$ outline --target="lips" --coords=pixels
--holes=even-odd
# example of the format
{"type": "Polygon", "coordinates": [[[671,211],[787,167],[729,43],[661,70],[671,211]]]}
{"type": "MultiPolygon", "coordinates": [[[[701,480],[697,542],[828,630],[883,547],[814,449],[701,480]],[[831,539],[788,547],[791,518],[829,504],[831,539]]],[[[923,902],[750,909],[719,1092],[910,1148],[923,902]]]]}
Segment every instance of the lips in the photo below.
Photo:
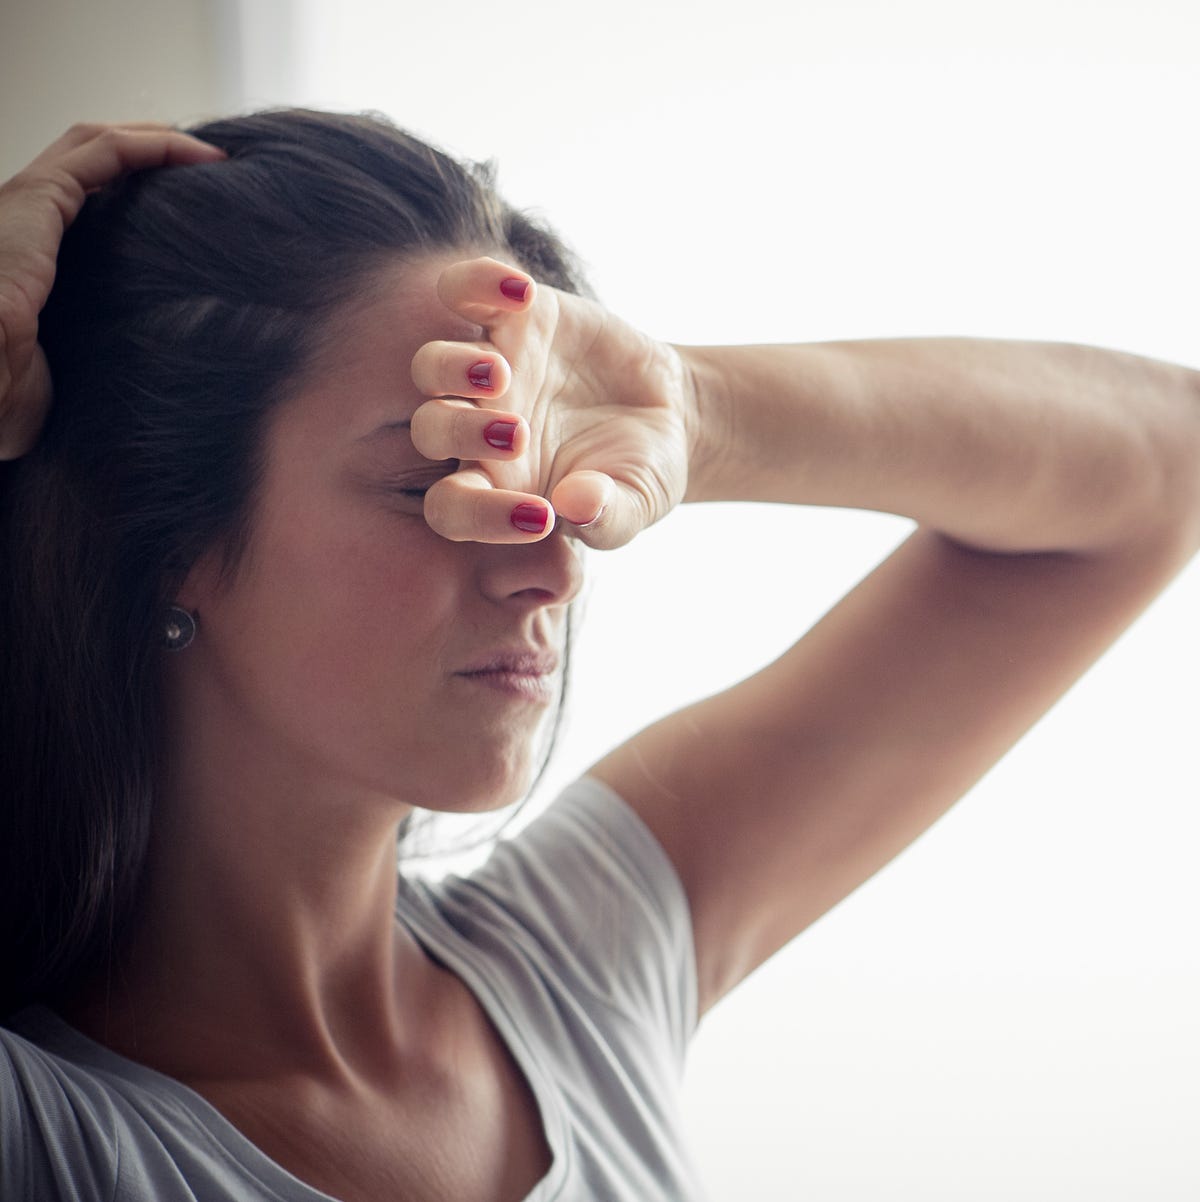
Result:
{"type": "Polygon", "coordinates": [[[497,653],[456,674],[482,687],[488,692],[513,700],[545,706],[552,704],[557,691],[554,678],[559,662],[558,656],[551,652],[521,650],[497,653]]]}
{"type": "Polygon", "coordinates": [[[493,673],[500,673],[534,677],[551,676],[557,671],[559,660],[558,654],[546,651],[518,650],[497,653],[462,670],[457,674],[464,675],[477,675],[493,673]]]}

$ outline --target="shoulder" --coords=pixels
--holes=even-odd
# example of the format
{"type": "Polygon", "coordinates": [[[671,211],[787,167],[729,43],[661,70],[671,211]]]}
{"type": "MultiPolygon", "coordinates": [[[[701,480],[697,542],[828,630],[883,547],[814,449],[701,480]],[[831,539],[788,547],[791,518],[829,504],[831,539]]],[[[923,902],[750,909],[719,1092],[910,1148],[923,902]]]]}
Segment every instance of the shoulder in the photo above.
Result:
{"type": "Polygon", "coordinates": [[[634,909],[665,931],[686,918],[686,902],[676,869],[643,819],[613,787],[594,776],[583,776],[516,836],[502,841],[481,874],[482,879],[520,891],[536,886],[541,896],[554,898],[562,915],[583,914],[592,926],[601,918],[634,909]]]}
{"type": "Polygon", "coordinates": [[[399,918],[439,961],[462,978],[475,992],[527,1073],[550,1121],[575,1150],[579,1186],[591,1197],[632,1197],[630,1182],[643,1182],[637,1197],[694,1197],[697,1191],[676,1121],[686,1051],[696,1024],[695,972],[689,915],[682,885],[668,857],[639,816],[611,787],[587,776],[573,784],[518,832],[499,841],[486,862],[467,875],[450,875],[433,882],[405,878],[400,891],[399,918]]]}
{"type": "Polygon", "coordinates": [[[118,1174],[117,1117],[113,1100],[101,1081],[38,1041],[40,1035],[47,1032],[51,1021],[40,1008],[31,1008],[13,1017],[0,1031],[0,1198],[112,1197],[118,1174]]]}
{"type": "Polygon", "coordinates": [[[476,955],[508,958],[519,954],[524,968],[641,1022],[664,1023],[672,1041],[682,1050],[695,1026],[695,976],[690,917],[682,885],[670,859],[642,819],[610,786],[592,777],[582,777],[512,837],[501,839],[486,862],[468,876],[449,876],[435,885],[413,884],[404,892],[423,899],[423,911],[436,910],[440,922],[455,927],[476,955]]]}

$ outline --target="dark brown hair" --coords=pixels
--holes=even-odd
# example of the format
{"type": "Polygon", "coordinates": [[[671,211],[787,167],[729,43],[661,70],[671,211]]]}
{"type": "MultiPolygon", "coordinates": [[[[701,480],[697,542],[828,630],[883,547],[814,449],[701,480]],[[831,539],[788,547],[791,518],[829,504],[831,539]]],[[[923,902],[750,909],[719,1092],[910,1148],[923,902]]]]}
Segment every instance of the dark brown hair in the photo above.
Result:
{"type": "Polygon", "coordinates": [[[434,248],[483,247],[509,254],[536,277],[564,290],[587,291],[563,245],[542,226],[503,204],[487,167],[465,165],[378,118],[288,110],[214,122],[191,132],[229,152],[228,161],[142,172],[91,196],[66,237],[40,335],[51,364],[56,399],[40,443],[26,459],[0,466],[0,965],[0,1017],[28,1002],[66,996],[110,957],[136,903],[161,755],[159,676],[164,606],[196,557],[215,545],[234,571],[252,509],[264,417],[317,351],[332,316],[389,260],[434,248]]]}

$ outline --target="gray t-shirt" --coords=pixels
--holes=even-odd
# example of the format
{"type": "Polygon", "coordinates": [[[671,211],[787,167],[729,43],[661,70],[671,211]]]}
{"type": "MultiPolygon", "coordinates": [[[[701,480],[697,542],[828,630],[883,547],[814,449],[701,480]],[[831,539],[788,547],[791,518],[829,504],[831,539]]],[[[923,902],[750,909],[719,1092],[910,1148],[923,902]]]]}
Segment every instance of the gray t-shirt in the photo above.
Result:
{"type": "MultiPolygon", "coordinates": [[[[435,884],[402,877],[397,916],[432,955],[460,975],[481,1002],[531,1084],[554,1161],[548,1173],[526,1202],[689,1202],[703,1197],[680,1135],[679,1088],[685,1050],[696,1023],[695,965],[688,907],[678,876],[656,839],[624,801],[599,781],[585,776],[515,838],[501,842],[483,866],[467,876],[449,876],[435,884]]],[[[44,1007],[29,1007],[0,1029],[0,1201],[7,1202],[329,1202],[264,1155],[193,1090],[95,1044],[44,1007]]]]}

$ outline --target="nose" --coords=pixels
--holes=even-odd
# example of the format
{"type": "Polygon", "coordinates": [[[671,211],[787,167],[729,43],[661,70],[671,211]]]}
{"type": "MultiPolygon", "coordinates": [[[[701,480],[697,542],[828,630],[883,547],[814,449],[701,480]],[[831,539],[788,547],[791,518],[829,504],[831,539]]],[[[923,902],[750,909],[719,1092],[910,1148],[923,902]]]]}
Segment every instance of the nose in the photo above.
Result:
{"type": "Polygon", "coordinates": [[[480,567],[481,586],[485,594],[497,602],[525,604],[531,607],[567,605],[578,594],[583,581],[582,550],[577,540],[568,537],[557,527],[549,536],[534,543],[518,544],[478,544],[482,553],[480,567]]]}

